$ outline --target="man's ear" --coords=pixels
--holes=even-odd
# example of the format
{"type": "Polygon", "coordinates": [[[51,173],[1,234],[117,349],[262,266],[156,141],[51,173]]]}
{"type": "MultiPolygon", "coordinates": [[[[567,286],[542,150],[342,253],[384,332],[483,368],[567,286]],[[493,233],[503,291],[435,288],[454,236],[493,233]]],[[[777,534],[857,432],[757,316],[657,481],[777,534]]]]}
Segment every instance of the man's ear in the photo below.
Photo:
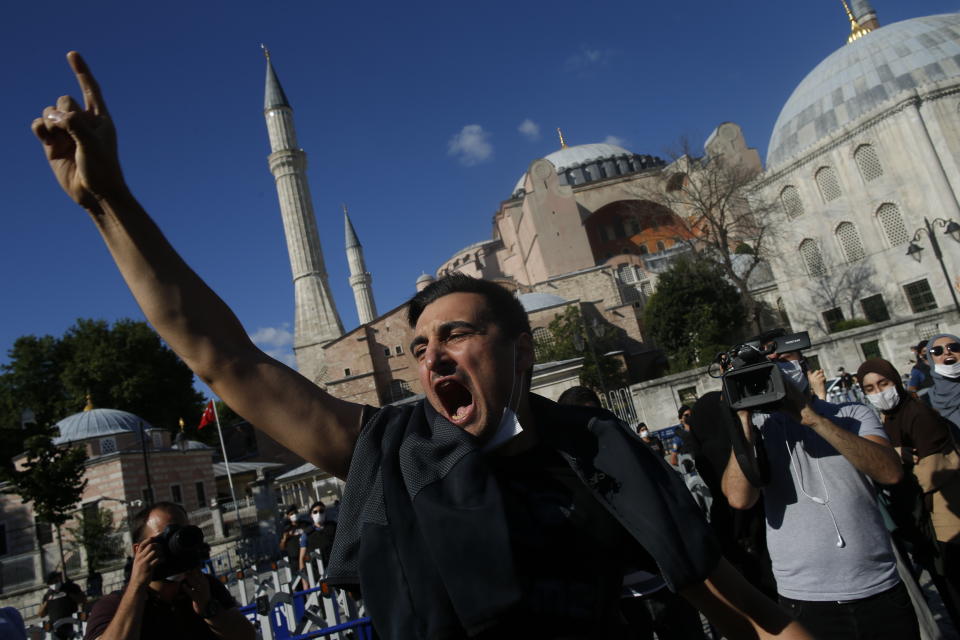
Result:
{"type": "Polygon", "coordinates": [[[530,333],[524,332],[519,335],[516,341],[517,354],[516,359],[517,373],[525,373],[533,367],[535,359],[533,338],[530,333]]]}

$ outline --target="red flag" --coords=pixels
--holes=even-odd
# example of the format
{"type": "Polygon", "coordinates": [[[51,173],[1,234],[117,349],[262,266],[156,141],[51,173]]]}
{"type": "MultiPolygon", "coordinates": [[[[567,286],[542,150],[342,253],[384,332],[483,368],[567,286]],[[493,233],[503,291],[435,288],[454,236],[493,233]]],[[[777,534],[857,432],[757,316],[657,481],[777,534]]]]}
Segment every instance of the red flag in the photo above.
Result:
{"type": "Polygon", "coordinates": [[[208,424],[216,422],[215,413],[213,402],[213,400],[210,400],[207,405],[203,413],[199,424],[198,429],[201,429],[208,424]]]}

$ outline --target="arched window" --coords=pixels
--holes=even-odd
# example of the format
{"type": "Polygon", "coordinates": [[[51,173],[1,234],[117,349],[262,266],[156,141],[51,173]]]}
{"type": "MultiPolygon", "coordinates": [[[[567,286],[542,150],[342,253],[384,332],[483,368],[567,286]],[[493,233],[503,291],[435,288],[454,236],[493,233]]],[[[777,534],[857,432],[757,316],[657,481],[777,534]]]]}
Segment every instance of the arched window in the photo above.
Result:
{"type": "Polygon", "coordinates": [[[791,219],[798,217],[804,213],[803,205],[796,188],[791,185],[787,185],[782,190],[780,196],[782,206],[787,217],[791,219]]]}
{"type": "Polygon", "coordinates": [[[638,247],[639,254],[642,255],[648,255],[649,251],[647,246],[645,245],[647,244],[640,244],[638,247]]]}
{"type": "Polygon", "coordinates": [[[863,259],[865,255],[864,249],[859,235],[854,225],[850,222],[843,222],[836,228],[835,233],[844,255],[847,262],[854,262],[863,259]]]}
{"type": "Polygon", "coordinates": [[[677,191],[682,189],[686,180],[686,175],[683,173],[674,173],[668,180],[666,186],[666,192],[672,192],[677,191]]]}
{"type": "Polygon", "coordinates": [[[532,334],[534,343],[535,359],[540,363],[554,343],[553,337],[551,333],[547,328],[539,327],[533,329],[532,334]]]}
{"type": "Polygon", "coordinates": [[[897,205],[892,203],[884,203],[878,209],[876,214],[879,222],[890,245],[895,246],[908,242],[909,236],[899,209],[897,205]]]}
{"type": "Polygon", "coordinates": [[[665,245],[663,241],[658,241],[656,242],[657,252],[661,252],[665,250],[665,245]]]}
{"type": "Polygon", "coordinates": [[[817,184],[824,202],[828,202],[839,198],[842,194],[837,176],[832,167],[825,166],[816,171],[815,178],[817,184]]]}
{"type": "Polygon", "coordinates": [[[872,145],[865,144],[858,147],[854,153],[854,158],[861,174],[865,182],[871,181],[883,175],[883,169],[878,156],[872,145]]]}
{"type": "Polygon", "coordinates": [[[807,238],[801,242],[799,248],[807,269],[808,275],[818,277],[826,274],[826,269],[820,249],[815,240],[807,238]]]}

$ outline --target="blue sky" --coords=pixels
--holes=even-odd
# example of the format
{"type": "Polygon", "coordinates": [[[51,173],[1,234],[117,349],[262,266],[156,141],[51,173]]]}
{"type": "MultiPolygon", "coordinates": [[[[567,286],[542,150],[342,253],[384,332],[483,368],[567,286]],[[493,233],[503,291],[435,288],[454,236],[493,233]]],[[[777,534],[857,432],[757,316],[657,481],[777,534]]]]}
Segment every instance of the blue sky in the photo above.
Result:
{"type": "MultiPolygon", "coordinates": [[[[341,202],[346,202],[365,251],[380,313],[406,301],[416,279],[468,244],[491,237],[491,217],[531,161],[559,148],[554,129],[561,126],[570,144],[613,140],[637,153],[664,155],[685,134],[698,146],[719,122],[735,120],[762,156],[781,106],[805,74],[845,41],[848,28],[839,0],[792,2],[497,2],[345,3],[323,2],[59,2],[6,5],[0,41],[4,88],[0,106],[3,212],[0,239],[0,362],[20,334],[60,334],[78,318],[142,318],[88,218],[57,188],[28,123],[63,93],[79,94],[63,55],[71,49],[81,50],[99,79],[117,126],[127,182],[185,258],[235,310],[245,326],[264,348],[284,354],[292,331],[293,295],[276,194],[266,161],[269,150],[262,112],[264,61],[259,43],[266,43],[295,114],[300,144],[309,156],[309,175],[331,286],[345,327],[357,326],[344,251],[341,202]]],[[[882,23],[958,9],[951,2],[873,0],[882,23]]]]}

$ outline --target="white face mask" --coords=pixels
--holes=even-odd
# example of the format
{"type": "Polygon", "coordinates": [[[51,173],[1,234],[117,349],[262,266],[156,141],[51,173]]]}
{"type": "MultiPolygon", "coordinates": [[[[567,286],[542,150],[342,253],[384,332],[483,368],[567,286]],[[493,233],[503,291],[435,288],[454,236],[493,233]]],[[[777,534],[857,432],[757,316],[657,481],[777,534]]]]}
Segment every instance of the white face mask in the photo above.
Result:
{"type": "Polygon", "coordinates": [[[296,514],[289,516],[290,523],[297,524],[297,515],[296,514]]]}
{"type": "Polygon", "coordinates": [[[894,408],[899,404],[900,400],[899,392],[895,386],[890,386],[880,392],[875,394],[868,394],[866,397],[876,408],[882,411],[887,411],[894,408]]]}
{"type": "Polygon", "coordinates": [[[935,372],[945,377],[952,378],[956,378],[960,377],[960,362],[952,364],[944,364],[938,363],[934,365],[935,372]]]}
{"type": "Polygon", "coordinates": [[[639,433],[640,437],[643,438],[647,438],[649,435],[649,431],[647,430],[641,430],[639,433]]]}
{"type": "Polygon", "coordinates": [[[320,525],[324,523],[325,517],[325,513],[312,513],[311,516],[313,521],[315,525],[320,525]]]}
{"type": "MultiPolygon", "coordinates": [[[[518,417],[512,405],[515,391],[515,386],[517,379],[516,371],[517,359],[517,350],[515,344],[514,349],[514,355],[513,378],[511,384],[511,390],[507,405],[505,407],[501,418],[492,437],[482,448],[483,451],[489,451],[497,447],[520,434],[523,430],[518,417]]],[[[517,393],[517,405],[519,405],[520,395],[521,394],[517,393]]]]}
{"type": "Polygon", "coordinates": [[[790,360],[788,361],[778,361],[776,364],[783,374],[784,378],[796,389],[804,393],[809,389],[809,382],[799,360],[790,360]]]}

